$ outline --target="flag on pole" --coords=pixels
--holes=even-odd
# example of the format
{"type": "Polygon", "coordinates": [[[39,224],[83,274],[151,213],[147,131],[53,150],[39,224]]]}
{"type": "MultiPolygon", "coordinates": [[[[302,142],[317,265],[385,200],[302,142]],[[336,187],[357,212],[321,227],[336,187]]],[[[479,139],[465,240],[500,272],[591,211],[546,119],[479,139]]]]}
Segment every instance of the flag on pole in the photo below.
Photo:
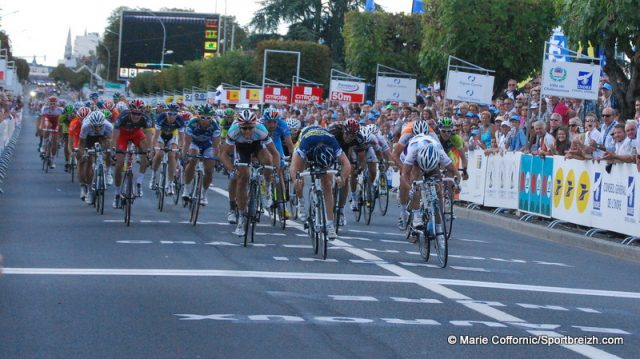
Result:
{"type": "Polygon", "coordinates": [[[375,4],[374,0],[366,0],[365,7],[365,11],[370,12],[374,11],[375,9],[375,4]]]}
{"type": "Polygon", "coordinates": [[[424,12],[423,5],[423,1],[421,0],[413,0],[412,10],[412,14],[421,14],[424,12]]]}

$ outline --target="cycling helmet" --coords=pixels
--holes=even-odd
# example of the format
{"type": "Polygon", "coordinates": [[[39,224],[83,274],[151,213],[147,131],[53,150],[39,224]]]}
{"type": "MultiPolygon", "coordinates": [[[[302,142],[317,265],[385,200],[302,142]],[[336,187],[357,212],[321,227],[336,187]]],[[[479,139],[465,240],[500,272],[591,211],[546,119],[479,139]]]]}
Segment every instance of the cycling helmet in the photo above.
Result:
{"type": "Polygon", "coordinates": [[[50,105],[55,104],[56,106],[58,102],[58,98],[54,96],[52,96],[47,99],[48,104],[50,105]]]}
{"type": "Polygon", "coordinates": [[[145,104],[143,100],[139,99],[135,99],[131,101],[129,105],[129,109],[132,111],[143,111],[144,109],[145,104]]]}
{"type": "Polygon", "coordinates": [[[176,99],[176,103],[179,104],[184,103],[184,97],[182,96],[178,96],[176,99]]]}
{"type": "Polygon", "coordinates": [[[116,93],[113,94],[113,98],[112,96],[114,102],[116,102],[120,101],[122,96],[121,94],[116,92],[116,93]]]}
{"type": "Polygon", "coordinates": [[[101,111],[105,117],[105,118],[110,119],[112,116],[112,112],[110,110],[106,109],[102,109],[101,111]]]}
{"type": "Polygon", "coordinates": [[[100,111],[93,111],[87,118],[87,119],[90,125],[95,126],[103,126],[105,123],[106,119],[104,114],[100,111]]]}
{"type": "Polygon", "coordinates": [[[286,120],[287,125],[290,130],[298,130],[301,128],[301,124],[299,120],[295,118],[290,118],[286,120]]]}
{"type": "Polygon", "coordinates": [[[84,103],[81,101],[76,101],[73,106],[76,111],[78,110],[82,107],[84,107],[84,103]]]}
{"type": "Polygon", "coordinates": [[[99,109],[103,109],[105,108],[104,106],[104,102],[100,100],[101,101],[97,101],[96,103],[96,107],[99,109]]]}
{"type": "Polygon", "coordinates": [[[170,112],[177,112],[179,110],[179,106],[176,104],[171,103],[171,104],[166,105],[166,110],[168,110],[170,112]]]}
{"type": "Polygon", "coordinates": [[[358,120],[352,118],[346,121],[345,126],[346,131],[353,134],[357,133],[360,129],[360,125],[358,121],[358,120]]]}
{"type": "Polygon", "coordinates": [[[234,115],[235,113],[233,109],[229,108],[228,107],[225,111],[224,109],[224,116],[229,117],[235,116],[234,115]]]}
{"type": "Polygon", "coordinates": [[[205,104],[197,107],[196,111],[198,115],[210,116],[214,116],[215,112],[213,108],[207,104],[205,104]]]}
{"type": "Polygon", "coordinates": [[[116,109],[120,112],[121,112],[125,111],[129,109],[128,105],[124,102],[118,102],[117,106],[116,104],[116,109]]]}
{"type": "Polygon", "coordinates": [[[438,168],[439,162],[439,156],[436,147],[437,146],[433,144],[429,144],[424,147],[420,149],[417,155],[417,159],[418,165],[424,172],[430,172],[438,168]]]}
{"type": "Polygon", "coordinates": [[[368,129],[369,133],[376,135],[379,135],[380,133],[380,131],[377,125],[373,124],[370,124],[366,126],[368,129]]]}
{"type": "Polygon", "coordinates": [[[115,108],[115,105],[113,101],[109,100],[105,100],[104,103],[104,108],[111,111],[115,108]]]}
{"type": "Polygon", "coordinates": [[[66,105],[66,101],[62,99],[60,99],[58,103],[58,107],[59,106],[64,108],[66,105]]]}
{"type": "Polygon", "coordinates": [[[362,127],[360,131],[365,141],[365,143],[370,143],[374,141],[373,135],[370,130],[365,127],[362,127]]]}
{"type": "Polygon", "coordinates": [[[257,121],[257,117],[255,113],[249,110],[243,110],[238,113],[237,119],[239,123],[239,125],[248,124],[253,124],[255,125],[257,121]]]}
{"type": "Polygon", "coordinates": [[[276,108],[272,107],[268,107],[270,108],[265,109],[263,113],[263,118],[267,121],[276,121],[278,118],[279,120],[279,112],[276,108]]]}
{"type": "Polygon", "coordinates": [[[99,95],[99,94],[95,92],[89,95],[90,100],[96,101],[97,99],[98,101],[99,95]]]}
{"type": "Polygon", "coordinates": [[[80,119],[84,119],[85,118],[91,113],[91,109],[87,107],[81,107],[78,111],[78,116],[80,119]]]}
{"type": "Polygon", "coordinates": [[[178,116],[184,120],[185,121],[189,121],[191,119],[192,115],[190,112],[186,111],[182,111],[178,113],[178,116]]]}
{"type": "Polygon", "coordinates": [[[443,117],[445,118],[440,119],[439,124],[438,122],[439,128],[453,128],[453,123],[452,119],[448,117],[443,117]]]}
{"type": "Polygon", "coordinates": [[[225,113],[225,110],[221,109],[217,109],[219,110],[216,110],[216,116],[221,117],[223,117],[225,113]]]}
{"type": "Polygon", "coordinates": [[[415,121],[413,125],[413,127],[412,131],[414,135],[424,134],[428,134],[429,132],[429,126],[427,122],[425,121],[415,121]]]}
{"type": "Polygon", "coordinates": [[[173,102],[174,101],[174,97],[172,96],[168,96],[164,99],[164,103],[167,104],[169,104],[173,102]]]}
{"type": "Polygon", "coordinates": [[[74,106],[72,105],[66,105],[63,110],[64,115],[65,114],[69,114],[73,112],[74,110],[74,106]]]}
{"type": "Polygon", "coordinates": [[[335,163],[336,158],[332,149],[325,145],[318,145],[309,153],[308,158],[311,162],[317,166],[324,167],[328,167],[335,163]]]}

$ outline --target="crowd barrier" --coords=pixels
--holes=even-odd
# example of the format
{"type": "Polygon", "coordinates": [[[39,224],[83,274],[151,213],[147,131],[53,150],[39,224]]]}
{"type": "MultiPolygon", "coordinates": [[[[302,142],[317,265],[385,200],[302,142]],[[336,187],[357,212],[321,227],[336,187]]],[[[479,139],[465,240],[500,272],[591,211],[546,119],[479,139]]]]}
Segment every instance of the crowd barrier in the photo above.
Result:
{"type": "Polygon", "coordinates": [[[15,130],[17,124],[21,123],[21,113],[17,113],[15,117],[7,117],[4,121],[0,122],[0,155],[1,155],[12,136],[15,130]]]}
{"type": "Polygon", "coordinates": [[[527,215],[554,219],[554,223],[570,223],[593,228],[592,234],[601,229],[634,237],[640,236],[640,211],[638,207],[640,200],[640,191],[636,189],[640,176],[635,164],[615,164],[608,169],[606,162],[574,160],[568,160],[561,156],[542,157],[518,153],[495,154],[487,156],[481,151],[469,151],[468,180],[461,183],[461,200],[479,205],[510,210],[519,210],[527,215]]]}
{"type": "Polygon", "coordinates": [[[1,186],[2,186],[4,179],[8,173],[9,164],[17,143],[21,128],[21,113],[13,118],[8,118],[0,123],[0,193],[3,193],[1,186]]]}

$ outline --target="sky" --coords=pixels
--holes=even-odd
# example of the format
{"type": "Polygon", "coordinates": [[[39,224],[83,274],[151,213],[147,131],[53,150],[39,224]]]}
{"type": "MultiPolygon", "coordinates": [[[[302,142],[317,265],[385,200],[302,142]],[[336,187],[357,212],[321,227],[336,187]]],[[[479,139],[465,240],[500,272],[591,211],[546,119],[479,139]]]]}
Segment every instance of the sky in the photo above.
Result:
{"type": "MultiPolygon", "coordinates": [[[[109,16],[115,8],[125,6],[132,8],[141,7],[157,11],[164,7],[169,8],[189,8],[202,13],[219,13],[234,16],[241,25],[247,25],[260,6],[260,0],[182,0],[178,1],[154,0],[130,0],[126,2],[115,1],[67,0],[58,1],[36,0],[0,1],[0,27],[10,36],[13,56],[24,57],[30,62],[35,54],[38,63],[54,66],[62,59],[69,29],[71,30],[72,44],[75,36],[84,34],[85,30],[89,32],[97,32],[102,36],[109,16]]],[[[413,0],[378,0],[375,2],[388,12],[410,12],[413,0]]]]}

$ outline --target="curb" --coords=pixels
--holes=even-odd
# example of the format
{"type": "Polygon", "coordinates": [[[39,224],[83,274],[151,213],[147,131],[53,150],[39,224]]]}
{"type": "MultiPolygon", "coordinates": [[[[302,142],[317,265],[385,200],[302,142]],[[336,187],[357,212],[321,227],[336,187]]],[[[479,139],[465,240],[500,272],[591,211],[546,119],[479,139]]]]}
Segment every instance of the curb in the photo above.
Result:
{"type": "Polygon", "coordinates": [[[476,221],[494,224],[502,227],[510,231],[528,235],[535,238],[570,245],[595,252],[633,261],[640,262],[640,247],[636,247],[612,242],[598,238],[588,237],[583,235],[555,229],[502,216],[477,210],[473,210],[462,207],[455,206],[455,217],[476,221]]]}

